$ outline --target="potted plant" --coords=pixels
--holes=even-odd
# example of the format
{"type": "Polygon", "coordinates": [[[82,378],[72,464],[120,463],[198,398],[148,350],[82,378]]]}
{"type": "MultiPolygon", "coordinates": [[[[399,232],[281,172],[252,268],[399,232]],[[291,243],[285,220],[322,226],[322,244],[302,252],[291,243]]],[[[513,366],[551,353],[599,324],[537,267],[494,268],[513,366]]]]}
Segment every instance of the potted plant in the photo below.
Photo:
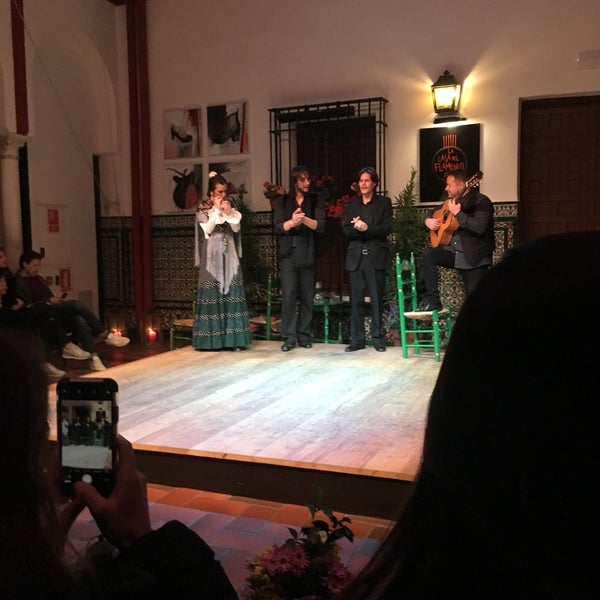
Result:
{"type": "Polygon", "coordinates": [[[338,596],[351,580],[351,573],[340,559],[340,548],[338,541],[345,538],[352,542],[355,535],[349,527],[351,520],[347,517],[338,519],[330,509],[319,507],[322,490],[317,486],[313,486],[317,494],[317,502],[309,506],[313,524],[301,528],[300,532],[288,527],[291,537],[281,544],[274,544],[258,554],[248,562],[247,586],[241,596],[245,600],[286,600],[313,599],[330,600],[338,596]],[[316,518],[319,511],[328,518],[329,523],[321,518],[316,518]]]}
{"type": "Polygon", "coordinates": [[[412,252],[417,260],[428,241],[421,213],[416,207],[417,199],[417,170],[411,166],[409,178],[406,184],[394,198],[393,203],[393,215],[392,230],[390,238],[391,256],[390,266],[388,270],[387,283],[384,299],[383,330],[386,337],[391,336],[393,331],[398,331],[398,302],[395,263],[396,253],[403,262],[409,260],[412,252]]]}

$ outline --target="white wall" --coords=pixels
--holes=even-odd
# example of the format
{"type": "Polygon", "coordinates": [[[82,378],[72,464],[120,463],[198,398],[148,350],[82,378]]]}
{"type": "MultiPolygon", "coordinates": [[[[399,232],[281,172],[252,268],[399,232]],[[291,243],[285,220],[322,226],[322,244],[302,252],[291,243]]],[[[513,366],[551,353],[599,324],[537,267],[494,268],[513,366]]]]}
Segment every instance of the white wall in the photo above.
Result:
{"type": "MultiPolygon", "coordinates": [[[[98,309],[92,155],[114,155],[124,151],[119,146],[116,92],[119,77],[116,8],[104,0],[24,0],[28,88],[29,124],[28,138],[29,170],[33,249],[44,248],[46,255],[42,270],[43,275],[57,276],[60,269],[70,269],[72,289],[70,296],[85,299],[94,309],[98,309]],[[48,209],[59,212],[59,232],[49,230],[48,209]]],[[[117,185],[108,190],[115,199],[117,185]]],[[[15,266],[19,256],[11,256],[11,265],[15,266]]],[[[3,21],[1,37],[6,33],[3,21]]],[[[2,0],[2,11],[8,3],[2,0]]],[[[125,213],[130,211],[128,199],[125,213]]]]}
{"type": "MultiPolygon", "coordinates": [[[[517,155],[519,98],[600,92],[600,70],[577,70],[576,61],[579,50],[600,49],[600,2],[596,0],[499,0],[495,2],[472,0],[410,2],[398,0],[307,0],[298,3],[285,0],[179,0],[174,2],[148,1],[152,130],[160,133],[162,110],[169,107],[198,106],[247,98],[250,111],[251,204],[260,210],[268,206],[262,195],[262,182],[269,177],[268,108],[301,104],[382,96],[388,99],[387,185],[391,194],[397,193],[405,184],[411,165],[418,166],[418,129],[433,126],[430,85],[447,68],[466,83],[461,112],[472,122],[482,123],[481,167],[485,175],[482,190],[496,201],[517,201],[517,155]]],[[[155,207],[165,184],[157,177],[162,169],[161,145],[155,142],[153,187],[155,207]]]]}
{"type": "MultiPolygon", "coordinates": [[[[481,167],[485,175],[482,190],[497,202],[517,200],[517,167],[519,99],[526,98],[600,92],[600,69],[578,70],[576,61],[579,51],[600,49],[600,1],[594,0],[499,0],[470,0],[409,2],[400,0],[306,0],[301,3],[281,0],[147,0],[152,138],[152,206],[155,214],[173,210],[165,185],[162,134],[163,109],[192,107],[246,100],[249,111],[250,176],[248,202],[257,210],[269,208],[262,194],[262,182],[270,176],[268,108],[380,96],[387,98],[387,187],[392,196],[404,186],[411,166],[418,166],[418,130],[434,125],[429,86],[446,68],[465,83],[461,113],[482,126],[481,167]]],[[[34,248],[48,247],[70,265],[75,290],[96,290],[94,219],[90,160],[93,153],[102,154],[106,196],[103,206],[106,214],[131,215],[128,131],[128,103],[125,7],[116,7],[105,0],[25,0],[30,120],[30,169],[34,248]],[[54,239],[46,230],[47,206],[64,207],[68,233],[54,239]]],[[[0,126],[15,130],[10,18],[10,0],[0,0],[0,126]]]]}

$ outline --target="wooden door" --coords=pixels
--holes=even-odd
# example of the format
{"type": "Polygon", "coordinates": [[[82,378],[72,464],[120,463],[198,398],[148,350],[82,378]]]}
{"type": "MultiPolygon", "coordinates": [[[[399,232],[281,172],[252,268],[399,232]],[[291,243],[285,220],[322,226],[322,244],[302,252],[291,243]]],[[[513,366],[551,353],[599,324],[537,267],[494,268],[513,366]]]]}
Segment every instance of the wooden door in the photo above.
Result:
{"type": "Polygon", "coordinates": [[[600,95],[522,101],[519,162],[519,223],[518,236],[520,243],[546,234],[580,230],[600,230],[600,95]]]}

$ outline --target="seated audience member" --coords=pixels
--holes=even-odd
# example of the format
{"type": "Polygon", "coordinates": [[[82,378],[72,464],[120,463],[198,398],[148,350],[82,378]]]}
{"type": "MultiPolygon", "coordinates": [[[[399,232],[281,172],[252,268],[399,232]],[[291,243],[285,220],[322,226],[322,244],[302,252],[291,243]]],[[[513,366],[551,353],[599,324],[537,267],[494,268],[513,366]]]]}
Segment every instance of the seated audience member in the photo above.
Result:
{"type": "MultiPolygon", "coordinates": [[[[20,268],[16,277],[16,294],[29,306],[40,304],[48,304],[67,332],[72,332],[85,351],[91,355],[90,368],[97,371],[106,369],[94,348],[94,343],[97,338],[105,341],[107,345],[119,347],[129,344],[129,338],[122,336],[116,336],[108,331],[91,310],[77,300],[68,300],[55,296],[44,278],[39,275],[42,256],[34,251],[29,251],[22,254],[19,261],[20,268]]],[[[63,352],[63,358],[79,358],[68,352],[63,352]]]]}
{"type": "Polygon", "coordinates": [[[0,247],[0,275],[5,277],[7,286],[6,293],[2,298],[2,306],[18,312],[12,314],[12,318],[31,328],[43,338],[45,344],[47,361],[46,366],[47,373],[51,376],[57,378],[64,376],[65,372],[55,366],[51,361],[51,356],[57,350],[61,352],[63,357],[78,360],[86,360],[91,359],[91,355],[69,340],[61,324],[53,312],[50,306],[41,303],[25,306],[25,302],[16,295],[16,278],[8,264],[8,257],[3,247],[0,247]]]}
{"type": "Polygon", "coordinates": [[[157,600],[199,598],[210,600],[234,600],[237,595],[210,547],[192,531],[178,521],[170,521],[156,531],[151,529],[144,477],[137,472],[132,445],[119,436],[116,488],[109,498],[101,497],[91,485],[82,482],[76,483],[74,500],[62,507],[57,500],[56,469],[53,465],[48,438],[48,381],[43,369],[43,353],[38,338],[29,333],[0,330],[0,411],[3,423],[3,433],[0,437],[0,476],[3,482],[3,493],[0,498],[0,597],[14,600],[43,599],[111,600],[117,598],[157,600]],[[74,564],[66,564],[65,545],[68,529],[85,505],[89,508],[104,537],[115,549],[110,553],[89,553],[74,564]]]}
{"type": "MultiPolygon", "coordinates": [[[[65,334],[59,322],[44,310],[39,310],[47,307],[39,307],[25,308],[22,300],[10,295],[8,282],[4,271],[0,269],[0,327],[11,326],[33,331],[43,339],[46,352],[46,360],[44,367],[48,375],[55,378],[59,378],[65,376],[65,371],[57,368],[51,361],[51,356],[55,349],[62,349],[67,352],[70,346],[75,346],[70,342],[68,342],[65,334]]],[[[79,352],[84,353],[80,348],[76,347],[79,352]]],[[[86,354],[85,358],[90,358],[90,354],[86,354]]]]}
{"type": "Polygon", "coordinates": [[[411,497],[400,518],[369,564],[341,596],[345,600],[458,598],[467,599],[581,599],[594,597],[597,558],[590,535],[600,504],[596,473],[599,448],[596,413],[599,321],[583,312],[570,312],[574,302],[591,301],[600,295],[600,232],[579,232],[542,237],[515,249],[487,273],[468,296],[457,319],[430,402],[421,464],[411,497]],[[577,333],[569,320],[577,321],[577,333]]]}

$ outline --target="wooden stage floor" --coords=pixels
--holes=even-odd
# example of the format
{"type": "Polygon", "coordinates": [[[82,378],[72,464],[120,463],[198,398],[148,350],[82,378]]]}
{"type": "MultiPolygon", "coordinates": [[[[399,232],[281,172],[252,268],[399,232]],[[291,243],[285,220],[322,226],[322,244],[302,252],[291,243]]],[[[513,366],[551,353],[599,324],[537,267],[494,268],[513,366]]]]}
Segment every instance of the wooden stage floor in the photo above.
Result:
{"type": "MultiPolygon", "coordinates": [[[[345,353],[343,344],[315,344],[312,349],[297,348],[287,353],[280,352],[281,341],[254,341],[246,351],[197,352],[189,346],[112,367],[100,373],[85,373],[84,377],[107,376],[119,382],[120,432],[134,444],[140,467],[151,482],[193,488],[306,505],[312,482],[324,488],[328,504],[353,513],[389,518],[408,489],[418,467],[428,401],[440,367],[428,350],[403,360],[400,347],[390,347],[382,354],[370,347],[354,353],[345,353]]],[[[55,385],[50,386],[49,398],[51,411],[55,411],[55,385]]],[[[55,434],[55,418],[51,418],[51,431],[55,434]]]]}

